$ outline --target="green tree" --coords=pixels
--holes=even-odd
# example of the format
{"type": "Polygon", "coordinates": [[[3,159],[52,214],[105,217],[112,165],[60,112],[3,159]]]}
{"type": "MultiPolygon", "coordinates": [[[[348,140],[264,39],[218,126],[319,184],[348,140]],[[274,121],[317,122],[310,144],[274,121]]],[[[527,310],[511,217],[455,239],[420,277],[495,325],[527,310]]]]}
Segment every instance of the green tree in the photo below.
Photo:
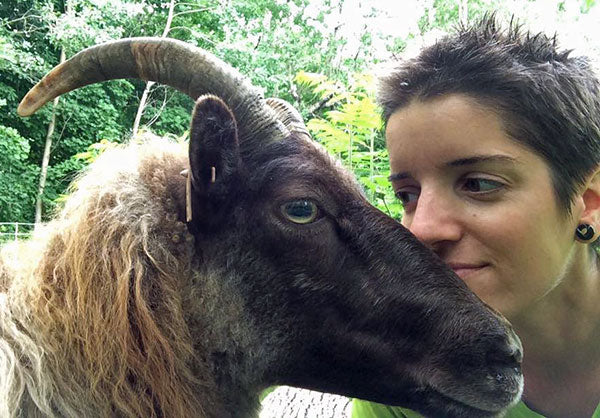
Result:
{"type": "Polygon", "coordinates": [[[29,215],[35,199],[35,189],[28,186],[30,182],[35,182],[38,170],[36,166],[28,162],[28,158],[30,149],[28,140],[24,138],[13,128],[0,125],[0,220],[10,220],[16,222],[28,222],[30,219],[29,215]]]}
{"type": "MultiPolygon", "coordinates": [[[[111,39],[133,36],[156,36],[165,32],[165,22],[172,18],[168,36],[190,42],[213,52],[251,78],[253,83],[264,88],[266,96],[281,97],[293,103],[307,117],[327,117],[322,112],[330,107],[325,98],[308,89],[298,88],[293,75],[301,70],[321,73],[343,85],[350,83],[349,75],[362,70],[373,58],[370,46],[375,36],[366,24],[362,29],[363,35],[354,54],[347,57],[348,43],[331,17],[344,7],[344,0],[230,0],[219,2],[200,0],[170,3],[156,0],[68,0],[68,7],[65,11],[66,0],[5,0],[0,6],[0,104],[6,111],[0,113],[0,126],[13,128],[29,145],[26,163],[34,169],[42,164],[45,137],[52,140],[46,184],[42,195],[43,213],[52,213],[58,199],[75,173],[86,162],[73,157],[95,143],[103,141],[122,142],[131,136],[133,121],[146,85],[142,82],[122,80],[89,86],[63,96],[56,110],[55,130],[50,136],[47,129],[52,119],[52,106],[46,106],[31,118],[18,118],[15,113],[18,102],[32,85],[59,62],[61,48],[68,57],[88,46],[111,39]]],[[[188,128],[192,102],[188,97],[163,86],[154,85],[151,91],[139,125],[160,135],[182,136],[188,128]]],[[[25,212],[13,213],[11,207],[4,207],[2,220],[34,220],[34,207],[30,206],[25,212]]],[[[365,150],[357,148],[350,158],[352,167],[361,167],[357,160],[365,150]]],[[[21,184],[35,195],[36,182],[22,178],[21,184]]],[[[360,173],[363,178],[378,182],[378,177],[360,173]]],[[[377,166],[377,158],[373,157],[373,171],[377,166]]],[[[368,134],[359,132],[357,139],[368,134]]]]}
{"type": "Polygon", "coordinates": [[[303,88],[308,88],[323,99],[330,110],[324,112],[322,117],[315,117],[307,121],[307,127],[316,139],[331,153],[339,157],[345,166],[353,171],[362,185],[369,200],[380,209],[396,219],[401,219],[402,207],[394,195],[389,182],[388,154],[384,143],[380,113],[374,101],[375,80],[372,75],[357,73],[350,77],[348,87],[321,74],[301,72],[296,75],[296,82],[303,88]]]}
{"type": "MultiPolygon", "coordinates": [[[[42,77],[50,68],[58,63],[62,45],[69,56],[83,47],[121,34],[119,25],[115,24],[114,31],[106,27],[106,16],[118,16],[125,20],[127,13],[117,14],[119,2],[113,2],[111,6],[99,7],[90,2],[72,0],[70,9],[65,13],[57,12],[65,7],[64,1],[35,1],[7,0],[0,5],[0,36],[2,48],[0,70],[0,95],[5,112],[0,112],[0,126],[14,128],[29,144],[27,162],[30,166],[39,167],[43,159],[45,139],[53,140],[52,155],[48,162],[48,190],[62,188],[73,173],[64,171],[69,164],[63,164],[74,154],[88,145],[107,137],[116,141],[126,136],[122,125],[123,112],[116,110],[128,107],[123,103],[132,100],[125,94],[134,87],[126,81],[110,85],[94,86],[61,98],[61,105],[56,114],[55,131],[48,136],[48,127],[52,119],[52,106],[47,106],[32,118],[18,118],[15,112],[18,102],[30,87],[42,77]],[[87,102],[89,107],[81,106],[82,101],[87,102]]],[[[11,220],[32,221],[34,217],[34,205],[30,205],[26,212],[14,205],[3,206],[0,220],[11,220]]],[[[44,191],[42,201],[45,212],[53,210],[54,202],[44,191]]],[[[35,190],[39,182],[23,177],[20,181],[24,187],[35,190]]],[[[42,180],[40,190],[45,188],[42,180]]],[[[36,178],[41,173],[38,167],[36,178]]]]}

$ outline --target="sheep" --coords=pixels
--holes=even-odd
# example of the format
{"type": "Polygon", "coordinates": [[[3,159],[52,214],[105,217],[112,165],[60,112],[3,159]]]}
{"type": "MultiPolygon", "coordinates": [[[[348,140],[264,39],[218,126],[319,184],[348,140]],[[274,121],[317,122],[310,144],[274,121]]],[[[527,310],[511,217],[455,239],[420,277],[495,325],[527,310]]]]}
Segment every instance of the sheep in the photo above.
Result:
{"type": "Polygon", "coordinates": [[[195,100],[188,146],[157,139],[106,152],[76,180],[59,216],[37,230],[31,240],[1,248],[0,265],[0,415],[4,417],[256,417],[261,391],[272,385],[290,385],[413,408],[427,415],[455,417],[495,417],[518,400],[522,391],[521,344],[506,320],[479,300],[437,257],[397,222],[370,205],[354,178],[311,139],[297,111],[283,100],[267,99],[241,75],[209,53],[175,40],[134,37],[86,49],[48,73],[23,99],[18,113],[28,115],[53,98],[75,88],[103,80],[130,77],[158,81],[184,91],[195,100]]]}

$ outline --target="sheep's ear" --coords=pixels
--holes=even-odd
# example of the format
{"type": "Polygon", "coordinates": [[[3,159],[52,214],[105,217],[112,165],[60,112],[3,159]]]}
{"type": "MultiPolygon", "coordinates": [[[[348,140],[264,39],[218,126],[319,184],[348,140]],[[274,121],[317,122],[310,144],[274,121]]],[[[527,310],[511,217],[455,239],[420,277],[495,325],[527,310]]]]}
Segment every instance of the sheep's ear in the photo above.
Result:
{"type": "Polygon", "coordinates": [[[189,160],[190,164],[188,190],[188,226],[192,232],[208,232],[221,222],[235,192],[240,164],[239,147],[236,122],[233,113],[229,108],[219,97],[209,95],[199,97],[196,102],[191,123],[189,149],[189,160]]]}

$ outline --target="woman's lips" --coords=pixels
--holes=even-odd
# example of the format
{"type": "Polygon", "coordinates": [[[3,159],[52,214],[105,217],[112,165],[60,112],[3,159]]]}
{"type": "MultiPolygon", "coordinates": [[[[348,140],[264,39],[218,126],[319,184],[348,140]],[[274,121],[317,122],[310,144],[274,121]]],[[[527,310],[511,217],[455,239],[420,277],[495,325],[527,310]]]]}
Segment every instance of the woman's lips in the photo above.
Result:
{"type": "Polygon", "coordinates": [[[463,279],[473,274],[478,272],[487,267],[487,264],[476,264],[454,263],[448,263],[448,265],[459,277],[463,279]]]}

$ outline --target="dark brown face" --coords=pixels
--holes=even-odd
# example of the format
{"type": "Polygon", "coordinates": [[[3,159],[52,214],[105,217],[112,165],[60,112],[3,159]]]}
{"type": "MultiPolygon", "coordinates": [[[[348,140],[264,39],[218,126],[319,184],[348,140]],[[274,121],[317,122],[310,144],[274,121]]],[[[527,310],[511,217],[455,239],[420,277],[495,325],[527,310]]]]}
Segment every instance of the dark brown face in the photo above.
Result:
{"type": "Polygon", "coordinates": [[[311,142],[293,137],[267,144],[259,150],[247,150],[237,140],[233,116],[219,107],[225,104],[214,102],[198,103],[194,120],[204,117],[197,132],[192,124],[191,145],[191,169],[195,174],[195,204],[202,219],[194,226],[203,260],[226,272],[225,278],[241,291],[247,316],[256,324],[264,360],[263,384],[287,384],[413,408],[426,414],[456,417],[495,416],[518,399],[522,390],[520,342],[504,319],[485,305],[438,259],[398,223],[371,206],[365,199],[356,183],[311,142]],[[213,159],[209,162],[193,162],[196,148],[213,159]],[[206,167],[215,166],[221,177],[211,184],[206,167]],[[213,120],[217,125],[206,127],[206,120],[213,120]]]}

